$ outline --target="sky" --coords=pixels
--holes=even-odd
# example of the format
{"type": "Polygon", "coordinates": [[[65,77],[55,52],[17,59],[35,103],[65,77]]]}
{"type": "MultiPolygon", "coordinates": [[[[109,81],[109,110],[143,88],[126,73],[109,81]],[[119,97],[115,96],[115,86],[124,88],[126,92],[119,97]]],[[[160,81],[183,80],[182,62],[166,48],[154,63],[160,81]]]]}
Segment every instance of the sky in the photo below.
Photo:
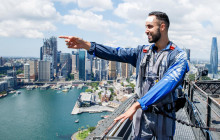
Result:
{"type": "MultiPolygon", "coordinates": [[[[220,4],[219,0],[163,0],[79,0],[0,0],[0,56],[29,57],[40,57],[40,48],[43,44],[43,39],[53,36],[57,37],[63,35],[77,36],[82,38],[85,40],[102,44],[114,47],[131,47],[135,48],[139,45],[149,44],[145,31],[145,21],[149,12],[154,11],[162,11],[168,14],[170,20],[169,39],[181,48],[186,48],[191,50],[191,57],[196,59],[200,58],[209,60],[211,47],[212,37],[217,37],[217,43],[220,32],[220,8],[218,8],[220,4]]],[[[65,53],[70,53],[74,50],[67,48],[63,39],[57,38],[59,50],[65,53]]]]}

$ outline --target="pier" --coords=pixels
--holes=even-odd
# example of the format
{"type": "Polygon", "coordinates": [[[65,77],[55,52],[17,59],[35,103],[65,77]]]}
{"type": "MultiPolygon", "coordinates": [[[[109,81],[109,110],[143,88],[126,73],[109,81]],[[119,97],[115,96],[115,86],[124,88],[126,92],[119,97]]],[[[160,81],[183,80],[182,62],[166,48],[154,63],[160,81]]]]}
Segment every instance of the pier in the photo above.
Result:
{"type": "Polygon", "coordinates": [[[94,113],[108,111],[109,112],[113,112],[114,110],[115,109],[110,107],[104,106],[96,105],[89,107],[80,107],[80,109],[77,105],[77,103],[76,103],[71,113],[72,115],[77,114],[79,114],[85,112],[94,113]]]}

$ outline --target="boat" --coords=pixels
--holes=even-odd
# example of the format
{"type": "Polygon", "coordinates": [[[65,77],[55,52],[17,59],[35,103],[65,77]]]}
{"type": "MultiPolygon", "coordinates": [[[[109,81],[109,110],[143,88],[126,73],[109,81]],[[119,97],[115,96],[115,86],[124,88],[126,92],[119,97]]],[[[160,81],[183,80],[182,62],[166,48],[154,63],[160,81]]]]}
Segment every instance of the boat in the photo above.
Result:
{"type": "Polygon", "coordinates": [[[20,91],[16,91],[16,94],[20,94],[22,92],[20,91]]]}
{"type": "Polygon", "coordinates": [[[17,92],[14,90],[13,90],[9,92],[10,94],[15,93],[17,92]]]}
{"type": "Polygon", "coordinates": [[[79,121],[79,119],[75,120],[75,123],[78,123],[79,121]]]}
{"type": "Polygon", "coordinates": [[[63,89],[65,90],[61,90],[64,92],[68,92],[68,89],[63,89]]]}
{"type": "Polygon", "coordinates": [[[108,115],[103,115],[100,117],[105,119],[109,117],[108,115]]]}

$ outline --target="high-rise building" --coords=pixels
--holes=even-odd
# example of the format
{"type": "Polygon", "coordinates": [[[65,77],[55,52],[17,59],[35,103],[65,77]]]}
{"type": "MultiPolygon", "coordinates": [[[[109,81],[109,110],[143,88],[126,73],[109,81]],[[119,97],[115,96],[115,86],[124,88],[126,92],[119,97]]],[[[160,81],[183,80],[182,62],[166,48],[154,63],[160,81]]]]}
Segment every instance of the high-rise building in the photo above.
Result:
{"type": "Polygon", "coordinates": [[[121,63],[122,77],[125,78],[130,78],[131,74],[132,76],[131,64],[125,63],[121,63]]]}
{"type": "Polygon", "coordinates": [[[213,73],[213,79],[218,73],[218,52],[217,43],[217,39],[218,38],[214,37],[212,39],[211,51],[210,60],[211,70],[209,70],[212,75],[213,73]]]}
{"type": "Polygon", "coordinates": [[[12,70],[7,70],[7,77],[13,77],[13,80],[15,81],[12,82],[14,87],[12,88],[16,88],[17,86],[17,81],[16,70],[14,69],[12,70]]]}
{"type": "Polygon", "coordinates": [[[126,78],[126,63],[121,63],[121,77],[126,78]]]}
{"type": "Polygon", "coordinates": [[[190,61],[190,49],[185,49],[185,51],[187,55],[187,60],[190,61]]]}
{"type": "Polygon", "coordinates": [[[56,74],[57,70],[57,39],[56,37],[52,37],[49,39],[44,39],[43,41],[43,45],[40,52],[41,60],[47,61],[51,61],[52,65],[53,72],[56,74]]]}
{"type": "Polygon", "coordinates": [[[38,76],[38,61],[36,60],[31,60],[27,63],[30,65],[30,78],[32,81],[36,81],[38,76]]]}
{"type": "Polygon", "coordinates": [[[76,71],[76,55],[72,55],[72,69],[71,73],[75,73],[76,71]]]}
{"type": "Polygon", "coordinates": [[[8,90],[8,85],[7,81],[0,81],[0,93],[8,90]]]}
{"type": "Polygon", "coordinates": [[[3,66],[3,57],[0,57],[0,66],[3,66]]]}
{"type": "Polygon", "coordinates": [[[24,63],[24,77],[27,83],[28,82],[30,81],[30,66],[27,62],[25,65],[24,63]]]}
{"type": "Polygon", "coordinates": [[[108,61],[103,59],[100,59],[100,65],[101,75],[100,79],[103,80],[107,80],[108,78],[108,74],[107,65],[108,61]]]}
{"type": "Polygon", "coordinates": [[[117,75],[116,74],[116,62],[114,61],[109,61],[109,80],[115,80],[117,75]]]}
{"type": "Polygon", "coordinates": [[[60,63],[60,57],[61,51],[58,51],[57,54],[57,63],[60,63]]]}
{"type": "Polygon", "coordinates": [[[121,66],[121,62],[116,62],[116,74],[118,78],[118,76],[121,77],[121,70],[122,72],[121,66]]]}
{"type": "Polygon", "coordinates": [[[51,80],[53,77],[53,72],[51,70],[51,65],[52,65],[50,61],[46,61],[42,60],[38,62],[38,81],[41,82],[47,82],[51,81],[51,80]]]}
{"type": "Polygon", "coordinates": [[[43,53],[42,48],[44,47],[40,47],[40,60],[43,60],[43,53]]]}
{"type": "Polygon", "coordinates": [[[85,81],[86,77],[85,76],[85,51],[80,49],[79,52],[79,80],[85,81]]]}
{"type": "Polygon", "coordinates": [[[14,78],[13,77],[9,77],[7,76],[3,78],[5,82],[6,81],[8,84],[8,88],[12,88],[12,89],[16,87],[15,83],[16,85],[14,78]]]}
{"type": "Polygon", "coordinates": [[[183,48],[185,49],[182,49],[186,52],[187,60],[190,61],[190,49],[183,48]]]}
{"type": "Polygon", "coordinates": [[[71,64],[72,66],[71,61],[71,54],[69,53],[61,53],[60,55],[60,59],[61,71],[60,69],[61,73],[61,76],[66,77],[71,73],[71,64]]]}
{"type": "Polygon", "coordinates": [[[89,54],[87,51],[86,56],[87,54],[86,61],[86,80],[94,80],[94,76],[92,71],[93,63],[94,56],[89,54]]]}
{"type": "Polygon", "coordinates": [[[91,67],[92,67],[91,63],[91,59],[86,58],[85,61],[85,66],[86,76],[86,80],[91,80],[91,73],[92,75],[91,67]]]}
{"type": "Polygon", "coordinates": [[[99,63],[100,59],[99,58],[95,57],[93,61],[92,74],[93,72],[93,79],[94,81],[99,80],[99,76],[100,78],[99,73],[100,75],[99,68],[99,63]]]}

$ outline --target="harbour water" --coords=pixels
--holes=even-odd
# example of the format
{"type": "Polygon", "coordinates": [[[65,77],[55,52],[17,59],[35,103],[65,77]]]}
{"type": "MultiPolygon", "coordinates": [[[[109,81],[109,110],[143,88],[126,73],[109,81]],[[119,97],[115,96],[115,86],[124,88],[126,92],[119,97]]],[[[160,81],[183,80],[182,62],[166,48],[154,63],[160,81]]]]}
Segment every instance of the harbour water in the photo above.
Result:
{"type": "Polygon", "coordinates": [[[101,116],[109,114],[109,112],[95,113],[84,113],[76,115],[71,115],[71,112],[80,93],[80,92],[85,91],[85,88],[81,89],[74,88],[67,92],[63,92],[60,90],[50,90],[52,89],[44,90],[36,89],[32,90],[20,89],[21,94],[11,94],[4,98],[0,99],[0,139],[3,140],[51,140],[60,140],[64,139],[69,140],[74,132],[77,132],[80,127],[84,126],[85,129],[87,125],[92,126],[96,126],[97,122],[102,119],[101,116]],[[78,123],[74,123],[76,119],[80,119],[78,123]]]}

